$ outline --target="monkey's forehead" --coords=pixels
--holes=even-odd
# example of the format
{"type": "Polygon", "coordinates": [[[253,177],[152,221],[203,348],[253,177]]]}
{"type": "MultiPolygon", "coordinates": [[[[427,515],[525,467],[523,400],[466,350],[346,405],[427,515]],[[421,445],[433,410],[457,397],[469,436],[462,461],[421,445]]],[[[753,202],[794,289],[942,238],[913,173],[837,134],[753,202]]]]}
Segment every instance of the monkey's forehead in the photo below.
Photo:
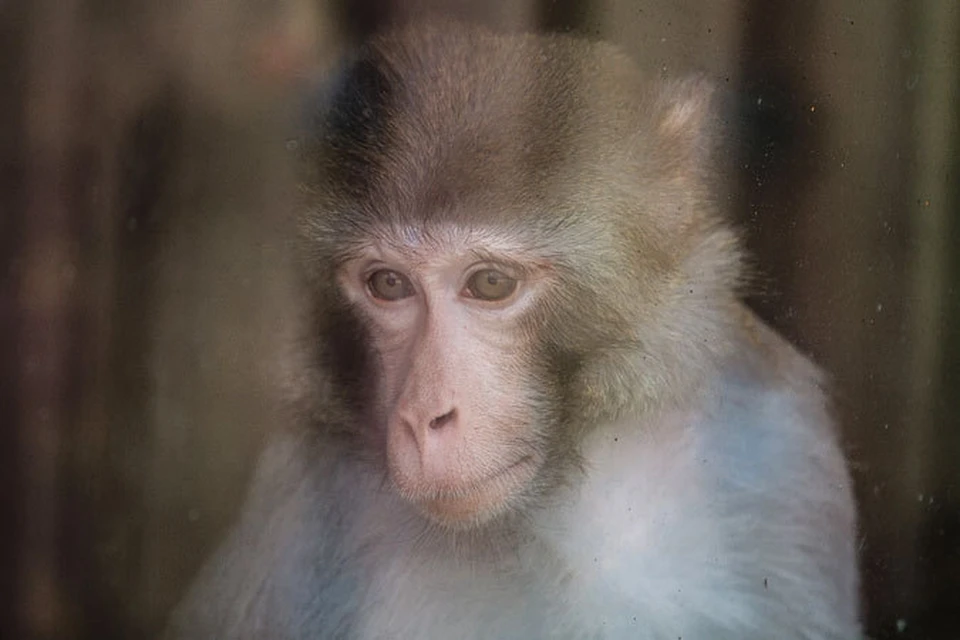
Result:
{"type": "Polygon", "coordinates": [[[378,232],[353,244],[343,243],[333,261],[333,267],[346,273],[363,269],[372,263],[401,264],[413,272],[448,269],[462,269],[472,265],[485,264],[507,270],[511,275],[529,280],[539,279],[564,268],[565,262],[557,247],[550,247],[543,243],[532,244],[503,231],[472,228],[449,228],[443,233],[425,233],[421,227],[411,227],[406,233],[401,229],[383,228],[378,232]]]}
{"type": "Polygon", "coordinates": [[[461,199],[474,192],[540,196],[558,181],[588,183],[597,169],[612,162],[625,163],[644,156],[644,92],[635,89],[640,75],[624,58],[600,46],[569,39],[527,36],[501,36],[462,27],[446,29],[409,29],[389,34],[370,43],[345,67],[320,111],[320,132],[313,146],[330,180],[366,195],[380,187],[396,198],[415,193],[441,207],[453,195],[461,199]]]}
{"type": "MultiPolygon", "coordinates": [[[[535,229],[531,224],[496,225],[479,222],[461,223],[450,220],[438,220],[427,222],[397,222],[388,218],[369,223],[361,232],[354,226],[351,230],[328,233],[328,238],[336,244],[332,260],[339,265],[376,259],[390,262],[398,258],[406,264],[426,266],[433,263],[444,264],[467,261],[471,263],[482,262],[507,266],[519,275],[528,276],[541,271],[565,265],[565,256],[593,242],[582,236],[575,242],[569,242],[560,234],[551,234],[549,229],[535,229]]],[[[602,239],[599,230],[592,240],[599,245],[610,242],[610,233],[602,239]]]]}
{"type": "Polygon", "coordinates": [[[553,246],[579,246],[581,254],[627,243],[635,255],[669,254],[676,228],[707,224],[709,199],[690,195],[700,193],[693,151],[700,146],[698,129],[705,101],[697,99],[697,84],[671,94],[647,83],[630,61],[609,47],[567,38],[539,36],[503,36],[454,25],[448,29],[406,29],[376,38],[351,59],[319,112],[320,124],[305,146],[311,216],[324,228],[311,238],[367,237],[379,228],[408,228],[436,234],[435,224],[446,223],[509,229],[511,234],[528,242],[547,237],[553,246]]]}

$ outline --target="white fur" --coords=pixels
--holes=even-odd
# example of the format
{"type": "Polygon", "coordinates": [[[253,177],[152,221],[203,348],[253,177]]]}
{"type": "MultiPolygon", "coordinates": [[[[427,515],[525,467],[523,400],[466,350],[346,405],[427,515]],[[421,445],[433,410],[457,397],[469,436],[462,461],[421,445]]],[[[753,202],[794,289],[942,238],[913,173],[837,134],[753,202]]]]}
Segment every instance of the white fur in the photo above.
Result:
{"type": "Polygon", "coordinates": [[[583,445],[588,474],[566,499],[567,507],[541,512],[532,527],[534,537],[513,558],[496,566],[478,568],[400,544],[376,554],[363,604],[359,638],[701,638],[706,639],[807,638],[856,639],[856,567],[841,526],[835,543],[848,555],[825,560],[840,577],[822,575],[823,562],[803,557],[812,541],[828,556],[836,556],[818,515],[805,512],[811,500],[836,504],[843,512],[850,488],[831,485],[831,476],[797,478],[821,469],[806,456],[831,458],[835,472],[841,462],[830,445],[817,445],[822,425],[806,425],[803,404],[788,392],[733,388],[698,410],[670,413],[644,424],[625,422],[596,430],[583,445]],[[737,485],[746,495],[724,502],[724,489],[737,485]],[[790,489],[818,491],[819,495],[789,494],[790,489]]]}
{"type": "Polygon", "coordinates": [[[809,369],[800,366],[794,378],[774,382],[728,373],[690,409],[598,428],[584,441],[585,475],[534,516],[523,542],[495,562],[471,562],[434,541],[417,538],[422,529],[411,512],[380,480],[353,464],[340,462],[333,474],[296,443],[280,442],[267,458],[250,514],[208,572],[180,619],[189,632],[173,633],[177,638],[356,638],[365,640],[591,638],[651,640],[852,640],[859,637],[853,507],[844,464],[809,369]]]}

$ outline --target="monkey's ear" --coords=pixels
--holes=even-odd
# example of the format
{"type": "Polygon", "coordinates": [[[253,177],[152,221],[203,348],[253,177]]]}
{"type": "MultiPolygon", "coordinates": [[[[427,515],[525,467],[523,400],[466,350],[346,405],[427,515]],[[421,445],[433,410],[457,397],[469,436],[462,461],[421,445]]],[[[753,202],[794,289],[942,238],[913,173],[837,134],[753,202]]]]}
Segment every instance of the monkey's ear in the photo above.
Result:
{"type": "Polygon", "coordinates": [[[704,77],[695,76],[667,83],[661,95],[657,112],[657,120],[654,124],[659,138],[664,147],[673,151],[668,155],[679,160],[685,171],[692,165],[699,166],[708,161],[718,142],[717,133],[716,91],[713,83],[704,77]]]}

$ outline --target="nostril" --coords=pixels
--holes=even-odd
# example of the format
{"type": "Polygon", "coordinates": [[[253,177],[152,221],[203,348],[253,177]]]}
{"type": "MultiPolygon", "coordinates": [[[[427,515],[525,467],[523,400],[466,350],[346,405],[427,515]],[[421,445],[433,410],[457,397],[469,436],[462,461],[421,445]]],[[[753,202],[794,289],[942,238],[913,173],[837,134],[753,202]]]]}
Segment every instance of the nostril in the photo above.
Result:
{"type": "Polygon", "coordinates": [[[429,425],[431,429],[439,429],[443,427],[454,419],[456,415],[456,410],[454,408],[448,412],[435,418],[430,421],[429,425]]]}

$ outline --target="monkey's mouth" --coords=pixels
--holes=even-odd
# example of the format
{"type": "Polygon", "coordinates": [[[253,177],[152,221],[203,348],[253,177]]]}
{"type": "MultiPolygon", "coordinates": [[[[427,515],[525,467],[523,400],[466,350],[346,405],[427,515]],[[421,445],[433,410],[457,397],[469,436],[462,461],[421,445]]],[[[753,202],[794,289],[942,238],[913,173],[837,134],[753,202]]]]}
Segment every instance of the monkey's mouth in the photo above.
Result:
{"type": "Polygon", "coordinates": [[[538,466],[533,455],[528,455],[481,480],[472,482],[461,487],[433,492],[428,495],[408,496],[427,517],[437,523],[446,527],[458,529],[470,528],[487,522],[508,511],[517,500],[536,475],[538,466]]]}

